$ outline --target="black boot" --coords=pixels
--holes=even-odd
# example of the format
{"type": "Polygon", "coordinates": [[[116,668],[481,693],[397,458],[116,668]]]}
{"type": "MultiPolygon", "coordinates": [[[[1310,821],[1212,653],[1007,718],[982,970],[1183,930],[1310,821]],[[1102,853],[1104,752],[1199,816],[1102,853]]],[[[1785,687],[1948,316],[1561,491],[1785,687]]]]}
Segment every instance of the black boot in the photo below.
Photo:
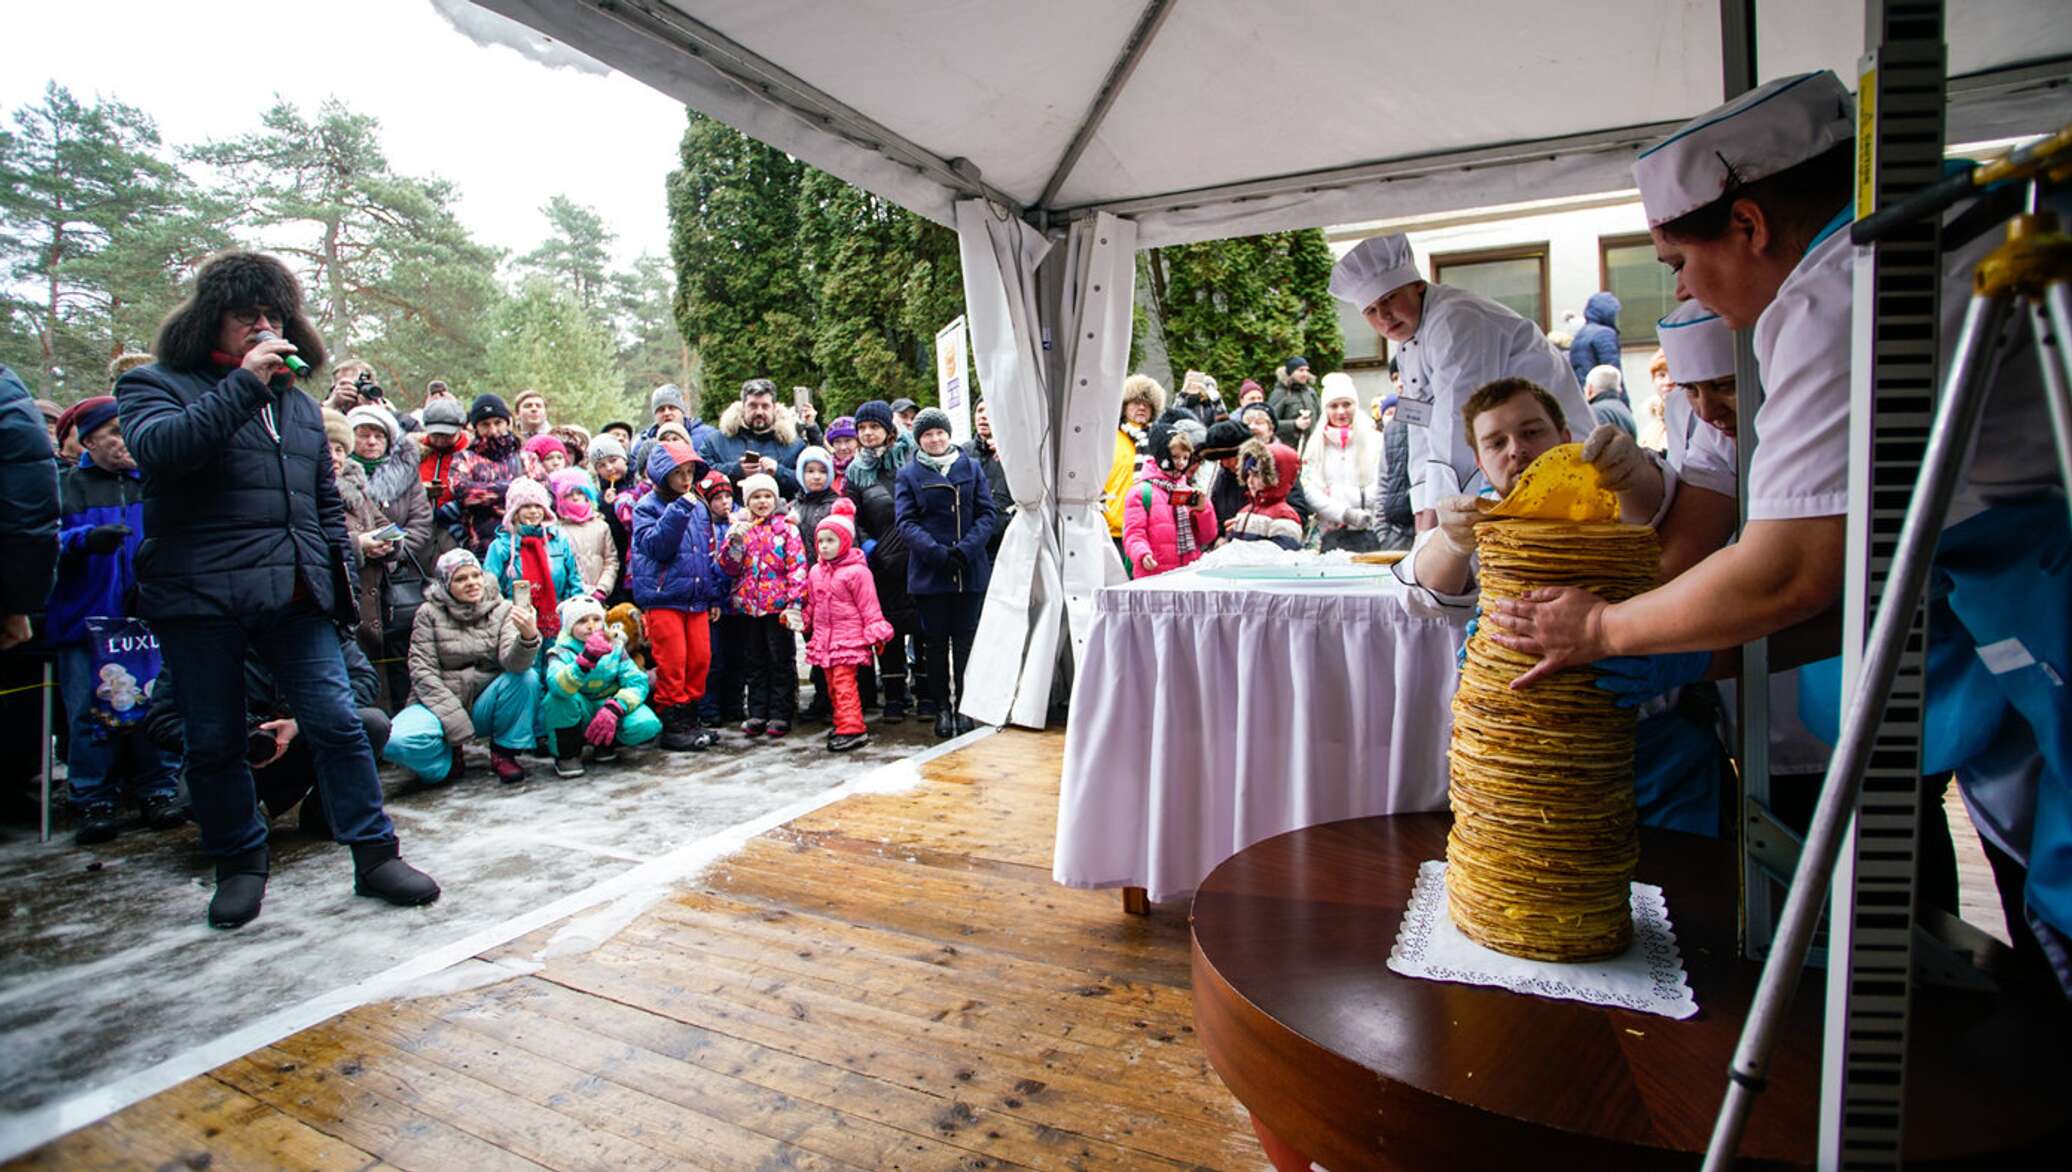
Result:
{"type": "Polygon", "coordinates": [[[700,729],[695,708],[690,705],[677,705],[662,710],[660,715],[663,723],[663,730],[658,741],[662,750],[674,752],[703,751],[711,745],[709,740],[703,739],[707,734],[700,729]]]}
{"type": "Polygon", "coordinates": [[[869,736],[866,732],[849,734],[831,734],[827,746],[831,752],[845,752],[853,750],[869,743],[869,736]]]}
{"type": "Polygon", "coordinates": [[[558,777],[565,779],[579,778],[585,775],[581,754],[583,745],[581,730],[574,727],[555,730],[555,771],[558,777]]]}
{"type": "Polygon", "coordinates": [[[216,860],[216,890],[208,908],[208,922],[213,928],[236,929],[254,919],[260,912],[269,871],[268,849],[263,845],[250,851],[216,860]]]}
{"type": "Polygon", "coordinates": [[[907,717],[907,682],[904,677],[886,676],[883,681],[884,693],[884,704],[880,718],[880,722],[887,725],[896,725],[904,722],[907,717]]]}
{"type": "Polygon", "coordinates": [[[720,734],[716,729],[704,727],[695,709],[687,709],[692,751],[705,751],[720,741],[720,734]]]}
{"type": "Polygon", "coordinates": [[[960,734],[972,732],[977,726],[975,721],[970,717],[959,713],[954,716],[954,723],[955,731],[960,734]]]}
{"type": "Polygon", "coordinates": [[[139,802],[144,822],[153,830],[170,830],[178,827],[188,821],[188,809],[175,794],[146,796],[139,802]]]}
{"type": "Polygon", "coordinates": [[[956,735],[955,718],[949,711],[944,710],[937,713],[934,723],[934,735],[939,739],[947,739],[956,735]]]}
{"type": "Polygon", "coordinates": [[[81,846],[105,843],[117,837],[121,825],[114,805],[97,804],[84,808],[75,835],[75,842],[81,846]]]}
{"type": "Polygon", "coordinates": [[[352,844],[355,872],[355,891],[358,895],[379,898],[395,906],[410,907],[425,905],[437,900],[441,893],[435,881],[400,858],[398,842],[391,840],[383,842],[352,844]]]}

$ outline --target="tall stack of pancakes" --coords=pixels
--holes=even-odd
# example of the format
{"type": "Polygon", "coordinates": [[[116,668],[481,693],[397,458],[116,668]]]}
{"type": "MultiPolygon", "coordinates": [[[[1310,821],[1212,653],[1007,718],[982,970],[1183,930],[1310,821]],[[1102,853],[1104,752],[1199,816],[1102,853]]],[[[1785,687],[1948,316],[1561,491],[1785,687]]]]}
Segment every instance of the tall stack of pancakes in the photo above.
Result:
{"type": "MultiPolygon", "coordinates": [[[[1634,797],[1634,712],[1616,707],[1611,694],[1592,686],[1596,673],[1586,668],[1568,668],[1516,692],[1507,686],[1538,659],[1502,648],[1479,629],[1471,636],[1453,709],[1451,804],[1454,816],[1446,874],[1450,913],[1463,934],[1497,951],[1534,960],[1576,962],[1618,955],[1632,938],[1629,888],[1638,855],[1634,797]]],[[[1576,586],[1616,602],[1653,587],[1660,553],[1653,529],[1614,522],[1508,519],[1477,527],[1482,608],[1540,586],[1576,586]]]]}

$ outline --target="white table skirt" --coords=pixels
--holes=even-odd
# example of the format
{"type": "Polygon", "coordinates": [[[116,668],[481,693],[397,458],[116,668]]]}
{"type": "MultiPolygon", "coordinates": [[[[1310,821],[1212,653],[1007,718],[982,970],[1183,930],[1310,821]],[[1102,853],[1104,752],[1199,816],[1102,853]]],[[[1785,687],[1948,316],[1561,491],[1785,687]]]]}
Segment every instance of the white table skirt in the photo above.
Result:
{"type": "Polygon", "coordinates": [[[1222,861],[1255,842],[1297,828],[1340,819],[1445,808],[1450,712],[1463,619],[1385,574],[1367,580],[1313,585],[1215,580],[1192,569],[1103,589],[1096,598],[1096,616],[1074,684],[1062,777],[1054,879],[1073,887],[1143,886],[1155,901],[1188,894],[1222,861]]]}

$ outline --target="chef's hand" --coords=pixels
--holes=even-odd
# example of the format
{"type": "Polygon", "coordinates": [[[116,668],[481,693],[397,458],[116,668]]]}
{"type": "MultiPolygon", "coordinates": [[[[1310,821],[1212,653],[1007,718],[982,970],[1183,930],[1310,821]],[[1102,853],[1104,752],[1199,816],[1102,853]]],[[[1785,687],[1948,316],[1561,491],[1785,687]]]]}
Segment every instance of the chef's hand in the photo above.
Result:
{"type": "Polygon", "coordinates": [[[1652,477],[1659,483],[1660,473],[1646,456],[1635,440],[1615,425],[1605,424],[1597,427],[1584,442],[1580,456],[1596,469],[1602,487],[1615,493],[1627,493],[1642,485],[1645,477],[1652,477]]]}
{"type": "Polygon", "coordinates": [[[1572,587],[1530,589],[1517,599],[1500,600],[1482,616],[1492,619],[1492,625],[1481,629],[1489,639],[1510,650],[1542,656],[1540,662],[1516,678],[1509,687],[1520,690],[1556,671],[1606,658],[1611,653],[1603,630],[1604,616],[1610,604],[1594,594],[1572,587]]]}
{"type": "Polygon", "coordinates": [[[1439,531],[1438,540],[1445,542],[1449,549],[1462,556],[1472,556],[1476,551],[1475,524],[1483,518],[1474,495],[1461,494],[1441,498],[1436,504],[1437,527],[1439,531]]]}

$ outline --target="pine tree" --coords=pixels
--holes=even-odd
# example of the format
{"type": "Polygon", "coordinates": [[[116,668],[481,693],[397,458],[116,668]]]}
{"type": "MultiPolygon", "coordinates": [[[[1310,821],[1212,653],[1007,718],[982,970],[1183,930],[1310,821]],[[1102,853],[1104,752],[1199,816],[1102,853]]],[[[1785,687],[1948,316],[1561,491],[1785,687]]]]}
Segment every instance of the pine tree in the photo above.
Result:
{"type": "Polygon", "coordinates": [[[573,292],[586,309],[597,309],[605,294],[610,247],[616,238],[593,208],[577,204],[564,195],[556,195],[540,210],[550,223],[550,234],[538,247],[517,261],[521,270],[553,279],[573,292]]]}
{"type": "Polygon", "coordinates": [[[40,392],[66,401],[105,390],[107,360],[124,349],[147,351],[159,321],[180,298],[179,284],[207,254],[230,243],[212,209],[165,155],[156,126],[144,111],[108,98],[84,105],[63,87],[52,82],[39,103],[16,110],[13,131],[0,130],[0,272],[24,294],[5,299],[9,328],[0,333],[0,358],[40,385],[40,392]]]}
{"type": "Polygon", "coordinates": [[[739,383],[751,377],[771,377],[782,387],[812,380],[812,308],[804,273],[797,257],[799,189],[805,166],[779,151],[693,111],[680,147],[681,166],[668,180],[672,259],[676,272],[675,315],[679,329],[696,354],[695,388],[701,395],[700,415],[710,420],[738,397],[739,383]]]}
{"type": "Polygon", "coordinates": [[[1333,258],[1322,232],[1314,229],[1167,247],[1146,252],[1140,259],[1140,279],[1147,280],[1174,371],[1197,369],[1212,375],[1228,389],[1245,376],[1272,386],[1271,369],[1290,355],[1303,354],[1316,370],[1335,370],[1343,360],[1344,344],[1328,287],[1333,258]]]}
{"type": "Polygon", "coordinates": [[[496,302],[494,270],[502,254],[476,242],[451,214],[455,189],[445,180],[405,177],[392,171],[379,145],[379,122],[332,99],[321,104],[313,121],[284,101],[265,112],[260,131],[232,141],[207,144],[191,154],[224,174],[226,202],[243,209],[238,225],[265,233],[269,248],[298,265],[315,318],[335,355],[388,353],[392,362],[424,363],[416,370],[385,369],[386,377],[413,381],[481,369],[486,339],[481,327],[496,302]]]}
{"type": "Polygon", "coordinates": [[[675,277],[664,257],[643,253],[631,268],[611,278],[606,298],[618,352],[618,362],[628,393],[643,403],[648,393],[665,382],[683,386],[689,381],[687,344],[677,330],[672,307],[675,277]]]}
{"type": "Polygon", "coordinates": [[[487,376],[492,385],[511,393],[528,387],[547,395],[551,419],[593,428],[611,419],[628,417],[641,402],[628,393],[618,371],[609,329],[568,290],[538,277],[530,279],[494,315],[488,347],[487,376]]]}

